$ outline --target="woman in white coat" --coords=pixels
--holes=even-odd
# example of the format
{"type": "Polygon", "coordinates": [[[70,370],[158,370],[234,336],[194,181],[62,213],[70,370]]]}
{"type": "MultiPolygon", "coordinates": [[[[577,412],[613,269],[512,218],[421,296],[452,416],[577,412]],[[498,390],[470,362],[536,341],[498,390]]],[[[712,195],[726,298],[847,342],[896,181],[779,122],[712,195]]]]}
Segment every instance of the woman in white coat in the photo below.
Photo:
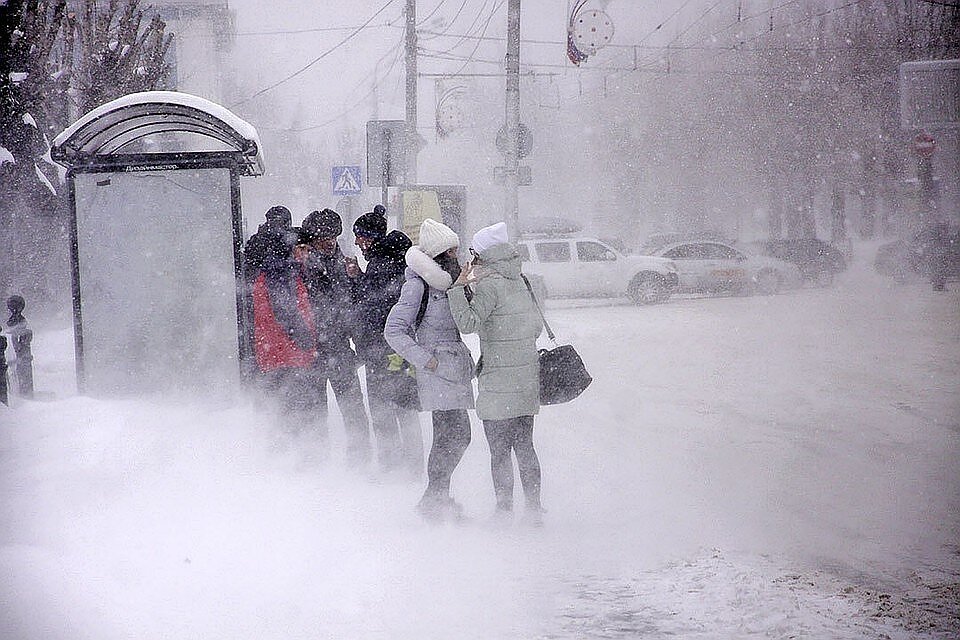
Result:
{"type": "Polygon", "coordinates": [[[406,252],[407,269],[399,300],[389,313],[383,334],[390,347],[415,367],[421,410],[432,412],[433,439],[427,467],[428,485],[417,508],[424,517],[433,520],[460,517],[460,508],[450,495],[451,476],[470,442],[471,427],[467,410],[474,407],[472,380],[474,364],[470,351],[463,342],[450,311],[446,292],[459,275],[460,268],[457,257],[459,238],[448,226],[428,218],[420,227],[419,244],[406,252]]]}

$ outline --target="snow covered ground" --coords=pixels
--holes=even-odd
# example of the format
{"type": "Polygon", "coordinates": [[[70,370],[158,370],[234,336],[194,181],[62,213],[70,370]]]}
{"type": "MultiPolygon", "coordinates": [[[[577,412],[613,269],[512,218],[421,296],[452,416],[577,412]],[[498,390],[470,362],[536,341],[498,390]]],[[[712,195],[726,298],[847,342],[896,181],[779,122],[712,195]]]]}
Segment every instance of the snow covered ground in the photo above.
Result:
{"type": "MultiPolygon", "coordinates": [[[[572,404],[543,409],[535,433],[544,473],[545,528],[493,526],[487,449],[479,424],[453,486],[471,521],[461,526],[428,527],[412,511],[422,488],[344,468],[338,457],[321,466],[310,438],[289,439],[246,397],[226,402],[91,399],[74,394],[71,331],[45,331],[35,339],[37,386],[43,399],[0,411],[0,637],[13,639],[240,638],[957,638],[960,625],[960,292],[935,293],[921,283],[899,286],[870,272],[874,245],[867,245],[852,269],[832,289],[805,289],[768,298],[687,298],[650,308],[591,302],[558,302],[547,311],[558,336],[578,346],[596,382],[572,404]]],[[[342,438],[334,425],[334,454],[342,438]]]]}

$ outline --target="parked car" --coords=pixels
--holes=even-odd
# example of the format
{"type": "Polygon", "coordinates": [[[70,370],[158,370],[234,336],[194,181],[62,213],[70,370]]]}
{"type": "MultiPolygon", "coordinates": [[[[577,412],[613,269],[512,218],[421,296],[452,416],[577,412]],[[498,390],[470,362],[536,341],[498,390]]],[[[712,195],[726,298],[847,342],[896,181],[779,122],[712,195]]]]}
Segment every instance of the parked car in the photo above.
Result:
{"type": "Polygon", "coordinates": [[[891,276],[898,282],[904,282],[921,277],[929,278],[932,267],[932,259],[936,259],[946,278],[951,280],[960,278],[960,228],[943,225],[938,227],[932,226],[923,230],[906,240],[898,240],[879,246],[874,262],[874,268],[879,274],[891,276]]]}
{"type": "Polygon", "coordinates": [[[648,235],[637,252],[644,255],[653,255],[658,250],[662,249],[668,245],[680,242],[699,241],[713,241],[730,244],[729,239],[719,232],[715,231],[706,230],[681,233],[682,232],[659,232],[648,235]]]}
{"type": "Polygon", "coordinates": [[[724,242],[692,240],[668,244],[652,251],[653,255],[670,259],[677,265],[679,279],[679,291],[688,293],[727,292],[757,293],[768,295],[776,293],[783,288],[798,287],[802,281],[799,269],[793,264],[774,258],[748,254],[724,242]]]}
{"type": "Polygon", "coordinates": [[[847,267],[846,261],[840,250],[821,240],[814,238],[806,239],[786,239],[766,241],[751,245],[761,254],[791,263],[797,266],[804,282],[811,283],[821,286],[831,286],[836,275],[845,271],[847,267]]]}
{"type": "Polygon", "coordinates": [[[627,256],[596,238],[585,236],[562,237],[546,235],[542,237],[525,237],[518,242],[524,271],[542,278],[547,297],[606,297],[629,296],[636,304],[651,304],[666,301],[678,286],[677,267],[670,259],[647,256],[627,256]]]}

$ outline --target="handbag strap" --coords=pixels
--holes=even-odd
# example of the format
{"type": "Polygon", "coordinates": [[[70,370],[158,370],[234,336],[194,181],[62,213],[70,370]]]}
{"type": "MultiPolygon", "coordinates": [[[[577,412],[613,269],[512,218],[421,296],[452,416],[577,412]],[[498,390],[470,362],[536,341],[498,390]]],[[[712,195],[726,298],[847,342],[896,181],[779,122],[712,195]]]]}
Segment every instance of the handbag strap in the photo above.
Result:
{"type": "Polygon", "coordinates": [[[555,335],[549,325],[544,315],[541,307],[533,291],[531,284],[525,275],[521,274],[521,277],[525,283],[532,300],[540,316],[550,340],[556,344],[556,340],[555,335]]]}

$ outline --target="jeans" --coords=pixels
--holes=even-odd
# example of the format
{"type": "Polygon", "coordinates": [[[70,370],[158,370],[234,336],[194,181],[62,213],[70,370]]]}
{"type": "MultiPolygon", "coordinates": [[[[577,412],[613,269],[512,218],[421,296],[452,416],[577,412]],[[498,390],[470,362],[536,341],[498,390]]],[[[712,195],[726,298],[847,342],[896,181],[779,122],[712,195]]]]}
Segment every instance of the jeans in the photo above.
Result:
{"type": "Polygon", "coordinates": [[[427,465],[428,483],[425,496],[448,497],[450,489],[451,476],[471,441],[471,426],[467,411],[463,409],[437,410],[432,411],[433,439],[427,465]]]}
{"type": "Polygon", "coordinates": [[[541,482],[541,471],[539,461],[533,443],[534,416],[521,416],[502,420],[485,420],[483,423],[491,454],[491,469],[498,510],[512,510],[514,487],[513,462],[511,452],[515,454],[527,508],[533,510],[541,510],[540,492],[541,482]]]}

